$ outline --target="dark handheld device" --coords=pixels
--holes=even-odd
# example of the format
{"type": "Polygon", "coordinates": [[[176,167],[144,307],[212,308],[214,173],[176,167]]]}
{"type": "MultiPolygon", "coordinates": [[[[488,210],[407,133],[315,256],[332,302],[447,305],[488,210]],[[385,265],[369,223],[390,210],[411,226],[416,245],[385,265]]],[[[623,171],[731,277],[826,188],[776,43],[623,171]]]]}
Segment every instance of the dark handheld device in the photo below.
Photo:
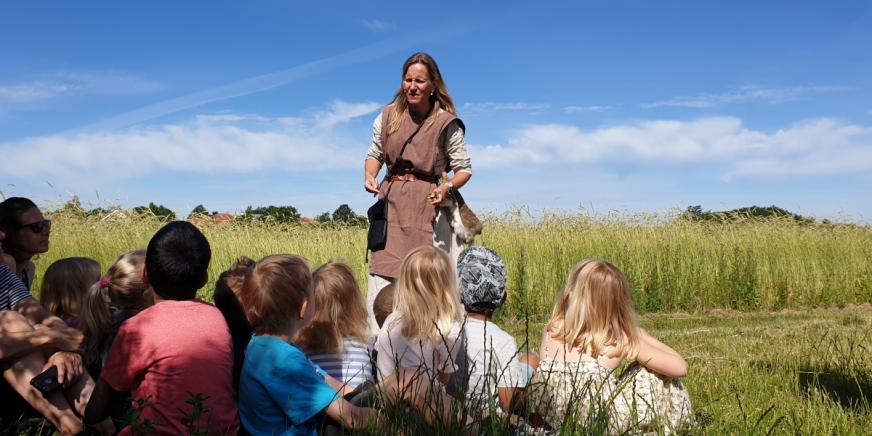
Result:
{"type": "Polygon", "coordinates": [[[58,381],[58,370],[56,366],[52,366],[33,378],[29,383],[43,394],[43,396],[47,395],[61,388],[61,384],[58,381]]]}

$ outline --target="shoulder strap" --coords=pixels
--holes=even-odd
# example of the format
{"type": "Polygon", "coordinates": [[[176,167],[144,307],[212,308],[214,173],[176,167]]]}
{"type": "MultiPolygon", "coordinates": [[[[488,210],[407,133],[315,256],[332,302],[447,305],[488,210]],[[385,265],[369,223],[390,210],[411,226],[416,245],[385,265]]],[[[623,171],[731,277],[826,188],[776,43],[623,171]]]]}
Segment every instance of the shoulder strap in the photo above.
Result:
{"type": "MultiPolygon", "coordinates": [[[[399,154],[395,162],[400,161],[406,148],[413,139],[421,129],[424,124],[428,121],[426,119],[420,123],[416,129],[408,138],[403,145],[399,154]]],[[[387,199],[389,193],[393,185],[389,180],[392,175],[393,171],[391,166],[389,166],[385,176],[385,180],[388,180],[389,186],[383,198],[387,199]]]]}

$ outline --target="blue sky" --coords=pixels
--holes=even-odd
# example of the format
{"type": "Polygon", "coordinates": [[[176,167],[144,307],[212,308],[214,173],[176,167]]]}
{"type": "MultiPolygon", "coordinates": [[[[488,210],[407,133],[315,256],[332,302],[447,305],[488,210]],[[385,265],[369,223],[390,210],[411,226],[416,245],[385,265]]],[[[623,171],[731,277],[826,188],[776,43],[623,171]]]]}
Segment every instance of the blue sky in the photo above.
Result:
{"type": "Polygon", "coordinates": [[[661,212],[697,204],[716,210],[771,203],[807,215],[868,222],[872,213],[872,5],[866,1],[715,1],[463,2],[299,2],[266,0],[245,2],[8,2],[0,7],[0,186],[3,195],[28,196],[47,206],[77,195],[87,204],[131,207],[154,201],[185,215],[201,202],[210,210],[240,211],[248,205],[293,205],[310,217],[346,202],[361,213],[373,200],[362,188],[362,166],[373,118],[398,87],[402,61],[414,51],[426,51],[436,58],[465,125],[475,174],[463,193],[473,208],[497,213],[522,206],[532,211],[661,212]]]}

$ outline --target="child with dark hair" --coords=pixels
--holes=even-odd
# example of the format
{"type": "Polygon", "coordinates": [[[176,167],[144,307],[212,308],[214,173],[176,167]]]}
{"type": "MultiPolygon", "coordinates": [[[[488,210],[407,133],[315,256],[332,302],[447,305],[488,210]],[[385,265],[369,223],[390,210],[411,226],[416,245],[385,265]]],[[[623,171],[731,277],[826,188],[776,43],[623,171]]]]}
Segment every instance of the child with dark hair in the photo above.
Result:
{"type": "Polygon", "coordinates": [[[533,354],[520,354],[514,338],[491,321],[493,313],[503,305],[506,299],[507,270],[502,259],[496,252],[484,247],[471,247],[460,253],[457,264],[458,282],[462,302],[466,312],[463,331],[466,359],[462,363],[466,370],[458,372],[465,378],[465,396],[473,407],[486,409],[490,408],[510,412],[519,404],[519,390],[524,388],[532,376],[538,363],[538,357],[533,354]]]}
{"type": "MultiPolygon", "coordinates": [[[[195,298],[197,290],[206,283],[211,250],[205,236],[192,224],[177,220],[164,226],[151,238],[146,251],[144,280],[152,286],[155,304],[129,319],[121,326],[110,350],[107,361],[86,412],[86,422],[96,422],[105,418],[109,401],[120,400],[121,392],[130,390],[134,399],[147,401],[147,405],[139,409],[141,418],[151,420],[158,434],[187,434],[191,426],[212,434],[232,434],[238,431],[237,410],[232,382],[232,340],[220,310],[195,298]],[[203,415],[192,422],[186,419],[195,411],[189,401],[194,394],[205,397],[203,415]]],[[[128,426],[120,434],[131,434],[128,426]]]]}
{"type": "Polygon", "coordinates": [[[234,360],[233,371],[233,387],[238,393],[239,379],[246,349],[254,331],[246,315],[240,299],[242,286],[246,275],[255,265],[255,261],[244,256],[237,259],[229,269],[221,273],[216,283],[213,297],[215,305],[221,312],[229,328],[233,343],[233,356],[234,360]]]}
{"type": "Polygon", "coordinates": [[[379,328],[383,326],[385,319],[393,312],[394,300],[394,284],[389,284],[381,290],[373,303],[373,307],[372,308],[375,320],[379,328]]]}

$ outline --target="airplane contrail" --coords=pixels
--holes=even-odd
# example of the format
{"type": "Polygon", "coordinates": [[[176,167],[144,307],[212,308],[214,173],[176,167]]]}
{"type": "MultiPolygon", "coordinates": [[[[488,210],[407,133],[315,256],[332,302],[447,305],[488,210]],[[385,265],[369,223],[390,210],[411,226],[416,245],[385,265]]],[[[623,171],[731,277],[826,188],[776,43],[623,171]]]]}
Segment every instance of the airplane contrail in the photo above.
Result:
{"type": "Polygon", "coordinates": [[[458,23],[447,23],[439,29],[450,29],[419,32],[416,38],[395,38],[355,49],[350,51],[309,62],[290,68],[237,81],[227,84],[155,103],[108,118],[93,124],[71,130],[65,133],[79,133],[100,130],[114,130],[213,102],[253,94],[275,88],[318,73],[344,66],[370,61],[409,47],[449,37],[466,31],[468,26],[458,23]]]}

